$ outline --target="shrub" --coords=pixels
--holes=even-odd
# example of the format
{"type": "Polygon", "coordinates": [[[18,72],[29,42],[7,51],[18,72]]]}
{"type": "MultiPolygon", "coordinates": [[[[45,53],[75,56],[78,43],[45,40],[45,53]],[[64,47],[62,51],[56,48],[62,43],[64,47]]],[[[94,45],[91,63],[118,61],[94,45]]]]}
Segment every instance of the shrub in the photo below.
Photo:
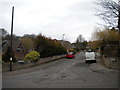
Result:
{"type": "Polygon", "coordinates": [[[37,51],[32,51],[25,56],[25,60],[29,60],[33,62],[36,62],[38,59],[39,61],[40,55],[37,51]]]}

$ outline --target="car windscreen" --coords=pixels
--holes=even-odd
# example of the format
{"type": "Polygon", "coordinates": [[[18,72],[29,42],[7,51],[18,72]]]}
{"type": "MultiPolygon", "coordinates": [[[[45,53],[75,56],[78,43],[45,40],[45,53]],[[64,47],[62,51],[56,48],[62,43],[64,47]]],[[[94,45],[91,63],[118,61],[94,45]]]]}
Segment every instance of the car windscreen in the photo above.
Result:
{"type": "Polygon", "coordinates": [[[68,52],[68,55],[73,55],[73,52],[68,52]]]}

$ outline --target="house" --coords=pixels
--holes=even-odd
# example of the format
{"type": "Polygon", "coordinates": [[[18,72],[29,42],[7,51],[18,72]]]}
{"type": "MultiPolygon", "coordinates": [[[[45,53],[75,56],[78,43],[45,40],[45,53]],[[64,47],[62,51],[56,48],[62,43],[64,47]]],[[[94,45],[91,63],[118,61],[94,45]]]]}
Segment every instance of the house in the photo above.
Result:
{"type": "MultiPolygon", "coordinates": [[[[13,39],[12,44],[12,50],[16,59],[17,60],[21,60],[25,57],[26,53],[26,51],[22,43],[22,42],[17,39],[13,39]]],[[[11,42],[10,40],[4,40],[2,43],[2,54],[3,54],[8,50],[6,49],[10,46],[11,42]]]]}
{"type": "Polygon", "coordinates": [[[58,40],[65,49],[68,50],[71,48],[72,48],[72,46],[70,42],[69,41],[59,40],[58,40]]]}

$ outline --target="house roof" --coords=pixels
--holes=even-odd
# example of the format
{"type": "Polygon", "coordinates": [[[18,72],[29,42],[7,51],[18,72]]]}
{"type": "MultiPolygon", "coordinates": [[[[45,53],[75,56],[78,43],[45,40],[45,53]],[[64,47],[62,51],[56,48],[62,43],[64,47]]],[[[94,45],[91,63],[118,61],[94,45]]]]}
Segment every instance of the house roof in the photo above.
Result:
{"type": "MultiPolygon", "coordinates": [[[[4,40],[2,44],[2,52],[6,52],[9,45],[10,46],[11,45],[11,41],[9,40],[4,40]]],[[[14,39],[12,41],[12,47],[13,53],[15,51],[18,46],[21,42],[21,41],[14,39]]]]}

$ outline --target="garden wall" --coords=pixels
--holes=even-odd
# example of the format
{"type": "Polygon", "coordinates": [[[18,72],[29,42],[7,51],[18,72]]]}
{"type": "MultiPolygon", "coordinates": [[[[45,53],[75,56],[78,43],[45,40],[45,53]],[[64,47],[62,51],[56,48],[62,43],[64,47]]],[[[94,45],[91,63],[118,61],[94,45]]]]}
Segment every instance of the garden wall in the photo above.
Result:
{"type": "Polygon", "coordinates": [[[118,58],[110,57],[106,57],[102,56],[102,61],[101,59],[102,63],[103,64],[109,68],[110,69],[119,69],[120,71],[120,60],[118,58]]]}
{"type": "MultiPolygon", "coordinates": [[[[35,63],[33,62],[25,62],[24,64],[14,63],[12,65],[12,70],[17,70],[30,67],[38,65],[49,62],[57,60],[61,58],[65,57],[65,55],[57,55],[59,56],[55,56],[46,58],[42,58],[36,62],[35,63]]],[[[8,71],[9,71],[10,66],[8,65],[10,64],[3,64],[2,66],[2,70],[3,72],[8,71]]]]}

